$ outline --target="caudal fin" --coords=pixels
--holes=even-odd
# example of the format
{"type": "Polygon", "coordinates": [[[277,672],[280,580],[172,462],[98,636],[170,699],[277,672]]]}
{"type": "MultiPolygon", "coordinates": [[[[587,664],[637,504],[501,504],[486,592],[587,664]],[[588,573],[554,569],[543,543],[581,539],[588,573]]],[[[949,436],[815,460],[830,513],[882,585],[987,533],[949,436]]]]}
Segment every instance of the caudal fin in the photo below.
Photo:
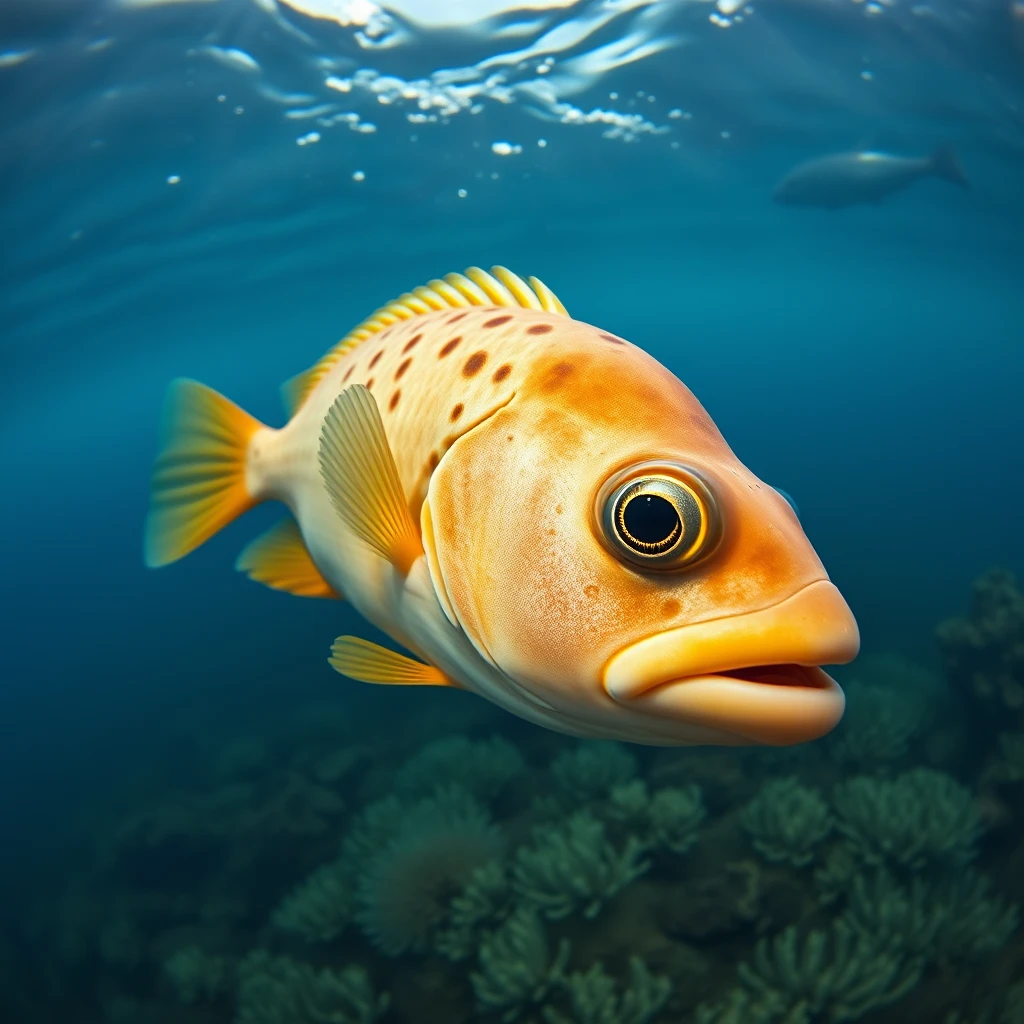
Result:
{"type": "Polygon", "coordinates": [[[171,383],[165,404],[161,444],[152,479],[150,509],[146,524],[144,548],[145,562],[150,567],[158,567],[178,560],[202,544],[223,527],[257,503],[246,487],[246,456],[250,440],[263,424],[215,391],[193,380],[181,379],[171,383]]]}
{"type": "Polygon", "coordinates": [[[930,159],[933,173],[939,178],[964,187],[970,187],[970,182],[965,173],[956,152],[949,146],[942,146],[933,153],[930,159]]]}

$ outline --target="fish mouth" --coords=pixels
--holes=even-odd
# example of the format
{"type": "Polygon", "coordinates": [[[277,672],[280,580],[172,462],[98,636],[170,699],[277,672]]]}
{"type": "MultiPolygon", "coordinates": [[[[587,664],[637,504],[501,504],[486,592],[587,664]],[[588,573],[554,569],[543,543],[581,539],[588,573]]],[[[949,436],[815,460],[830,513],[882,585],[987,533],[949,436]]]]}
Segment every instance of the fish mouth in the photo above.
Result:
{"type": "Polygon", "coordinates": [[[617,652],[604,667],[603,682],[607,694],[618,703],[662,718],[675,719],[735,738],[737,742],[789,745],[818,738],[832,729],[842,717],[846,701],[839,685],[819,666],[849,662],[858,654],[860,636],[853,616],[838,590],[827,580],[817,580],[772,607],[671,629],[639,641],[617,652]]]}

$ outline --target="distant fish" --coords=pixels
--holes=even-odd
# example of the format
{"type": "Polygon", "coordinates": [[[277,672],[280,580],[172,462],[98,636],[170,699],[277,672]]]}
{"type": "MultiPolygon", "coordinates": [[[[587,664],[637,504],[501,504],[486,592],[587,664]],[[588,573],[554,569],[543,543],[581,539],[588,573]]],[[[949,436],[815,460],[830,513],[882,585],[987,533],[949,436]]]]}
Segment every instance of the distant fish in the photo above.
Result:
{"type": "Polygon", "coordinates": [[[450,686],[470,690],[533,722],[561,732],[659,745],[803,742],[828,732],[844,713],[843,691],[819,666],[852,660],[860,642],[853,616],[819,560],[786,500],[739,462],[693,394],[651,355],[615,336],[573,319],[546,286],[498,267],[434,280],[378,310],[286,388],[292,415],[283,429],[269,429],[208,387],[181,380],[170,391],[146,534],[146,562],[154,567],[178,560],[256,503],[275,499],[288,507],[286,518],[244,550],[236,565],[258,583],[304,597],[346,597],[359,612],[422,661],[350,635],[336,638],[330,662],[340,674],[371,683],[450,686]]]}
{"type": "Polygon", "coordinates": [[[873,151],[851,152],[828,155],[799,165],[787,174],[775,188],[772,198],[781,205],[822,207],[832,209],[865,203],[878,203],[924,178],[936,177],[963,187],[970,185],[954,150],[942,146],[927,158],[901,157],[873,151]]]}

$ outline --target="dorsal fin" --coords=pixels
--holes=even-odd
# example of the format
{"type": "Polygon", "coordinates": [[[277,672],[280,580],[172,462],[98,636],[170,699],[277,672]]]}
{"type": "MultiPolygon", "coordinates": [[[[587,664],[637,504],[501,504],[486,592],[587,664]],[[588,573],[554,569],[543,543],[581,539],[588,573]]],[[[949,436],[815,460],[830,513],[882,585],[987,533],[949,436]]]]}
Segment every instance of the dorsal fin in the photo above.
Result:
{"type": "Polygon", "coordinates": [[[343,338],[313,367],[288,381],[281,389],[290,417],[296,413],[310,393],[344,354],[371,336],[397,322],[442,309],[472,306],[516,306],[541,310],[568,316],[566,309],[550,289],[538,279],[532,276],[525,281],[504,267],[494,266],[489,273],[478,267],[469,267],[464,274],[450,273],[443,280],[435,279],[381,307],[343,338]]]}

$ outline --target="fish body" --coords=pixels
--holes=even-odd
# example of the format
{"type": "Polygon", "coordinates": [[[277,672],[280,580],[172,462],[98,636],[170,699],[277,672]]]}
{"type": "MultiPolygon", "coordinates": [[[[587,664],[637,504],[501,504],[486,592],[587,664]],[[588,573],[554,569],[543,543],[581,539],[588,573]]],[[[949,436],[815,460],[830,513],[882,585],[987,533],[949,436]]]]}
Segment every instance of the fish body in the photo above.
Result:
{"type": "Polygon", "coordinates": [[[189,381],[172,387],[147,530],[147,562],[156,566],[179,558],[253,503],[278,499],[291,517],[243,552],[238,565],[260,583],[307,596],[344,596],[367,619],[422,660],[417,661],[350,636],[337,639],[330,662],[343,674],[370,682],[449,685],[474,691],[516,715],[560,732],[653,744],[799,742],[827,732],[843,714],[842,692],[818,666],[852,659],[859,643],[854,618],[827,575],[785,499],[741,465],[693,394],[653,357],[615,335],[571,318],[541,282],[473,269],[410,293],[379,311],[289,388],[295,415],[280,431],[265,427],[211,390],[189,381]]]}
{"type": "Polygon", "coordinates": [[[953,150],[947,147],[938,149],[929,157],[904,157],[870,151],[861,151],[833,154],[803,163],[788,173],[775,188],[772,198],[781,205],[821,207],[835,209],[863,203],[877,204],[924,178],[935,177],[966,187],[968,181],[953,150]]]}

